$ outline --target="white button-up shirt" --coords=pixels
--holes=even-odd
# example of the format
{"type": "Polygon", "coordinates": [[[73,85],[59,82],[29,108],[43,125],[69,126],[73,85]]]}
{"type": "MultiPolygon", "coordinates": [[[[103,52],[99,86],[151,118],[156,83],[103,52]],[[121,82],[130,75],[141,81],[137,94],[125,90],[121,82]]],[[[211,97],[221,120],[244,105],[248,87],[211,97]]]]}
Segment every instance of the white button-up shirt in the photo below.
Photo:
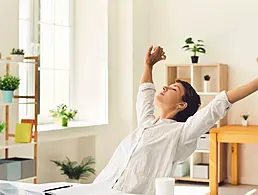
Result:
{"type": "Polygon", "coordinates": [[[125,138],[116,149],[108,164],[95,180],[94,183],[102,183],[114,189],[128,193],[154,195],[155,191],[155,178],[164,177],[173,177],[177,162],[185,160],[195,151],[197,143],[197,139],[215,125],[216,122],[224,117],[227,111],[231,106],[226,94],[224,91],[219,94],[205,107],[201,109],[193,116],[189,117],[185,123],[178,122],[170,119],[160,119],[157,123],[154,114],[154,108],[155,88],[153,83],[144,83],[140,85],[137,100],[136,111],[137,109],[138,128],[125,138]]]}

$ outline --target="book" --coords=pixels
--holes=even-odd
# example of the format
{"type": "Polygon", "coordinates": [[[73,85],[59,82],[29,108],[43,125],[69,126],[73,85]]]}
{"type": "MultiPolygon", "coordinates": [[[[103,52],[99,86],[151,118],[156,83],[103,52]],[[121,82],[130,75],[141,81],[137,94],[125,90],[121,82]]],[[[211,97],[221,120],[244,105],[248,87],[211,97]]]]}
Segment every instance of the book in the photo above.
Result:
{"type": "Polygon", "coordinates": [[[31,131],[32,127],[32,124],[30,123],[18,123],[16,124],[15,137],[15,142],[20,143],[30,143],[32,138],[31,138],[32,136],[32,132],[31,134],[32,130],[31,131]]]}

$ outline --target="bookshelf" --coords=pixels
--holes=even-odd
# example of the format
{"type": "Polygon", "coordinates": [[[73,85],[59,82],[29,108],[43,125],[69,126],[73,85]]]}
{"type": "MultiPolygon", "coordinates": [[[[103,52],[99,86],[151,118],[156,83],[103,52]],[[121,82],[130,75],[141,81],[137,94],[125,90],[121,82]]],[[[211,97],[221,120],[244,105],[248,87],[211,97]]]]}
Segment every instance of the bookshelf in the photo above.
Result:
{"type": "MultiPolygon", "coordinates": [[[[176,79],[180,79],[189,83],[193,86],[199,95],[201,99],[202,103],[201,109],[205,106],[219,94],[222,90],[228,90],[228,68],[226,64],[167,64],[166,67],[166,84],[169,85],[174,83],[176,79]],[[209,90],[204,92],[204,76],[208,74],[211,78],[209,82],[209,90]]],[[[205,178],[195,178],[193,173],[194,169],[194,165],[205,162],[208,165],[210,152],[208,149],[197,149],[186,162],[190,164],[190,174],[183,177],[176,178],[176,180],[181,181],[185,181],[200,182],[209,183],[209,179],[205,178]]],[[[227,148],[225,144],[219,144],[219,168],[218,183],[222,182],[226,179],[227,173],[227,148]]],[[[223,119],[218,121],[214,126],[218,128],[227,124],[227,114],[223,119]]]]}
{"type": "MultiPolygon", "coordinates": [[[[4,150],[4,154],[5,158],[9,158],[9,150],[13,149],[14,148],[21,148],[26,146],[30,146],[33,147],[33,152],[34,154],[32,159],[36,160],[35,161],[35,176],[27,178],[23,178],[18,181],[22,181],[33,180],[34,183],[37,183],[38,177],[37,166],[38,168],[38,133],[37,129],[38,119],[38,107],[37,103],[39,98],[38,97],[38,66],[39,60],[37,56],[27,56],[29,57],[25,57],[23,62],[17,62],[11,61],[8,57],[5,59],[0,59],[0,66],[4,66],[5,72],[6,75],[10,74],[11,68],[13,66],[18,66],[23,63],[26,67],[26,65],[31,64],[34,66],[34,74],[33,78],[35,79],[34,86],[34,95],[15,95],[14,97],[14,101],[11,103],[4,103],[0,101],[0,109],[6,109],[4,110],[5,116],[5,121],[4,121],[6,125],[5,130],[5,135],[4,139],[0,143],[0,150],[4,150]],[[33,138],[31,142],[29,143],[16,143],[14,139],[15,135],[15,134],[10,132],[11,130],[10,124],[11,112],[10,113],[11,108],[16,106],[20,104],[32,104],[34,109],[34,117],[32,118],[35,122],[33,130],[32,138],[33,138]],[[27,100],[22,102],[21,101],[21,100],[27,100]]],[[[22,93],[19,89],[19,94],[23,94],[22,93]]]]}

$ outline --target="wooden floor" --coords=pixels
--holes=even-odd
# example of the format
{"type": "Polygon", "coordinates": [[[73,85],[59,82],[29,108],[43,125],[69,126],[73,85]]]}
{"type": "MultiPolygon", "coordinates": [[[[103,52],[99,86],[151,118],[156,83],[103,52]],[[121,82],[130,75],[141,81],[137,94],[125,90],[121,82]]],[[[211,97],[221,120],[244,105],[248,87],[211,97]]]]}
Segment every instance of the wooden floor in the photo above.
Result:
{"type": "MultiPolygon", "coordinates": [[[[243,185],[235,186],[234,186],[226,184],[225,185],[219,186],[219,195],[258,195],[258,186],[243,185]]],[[[180,184],[176,184],[175,189],[175,195],[209,195],[209,189],[208,185],[180,184]]]]}

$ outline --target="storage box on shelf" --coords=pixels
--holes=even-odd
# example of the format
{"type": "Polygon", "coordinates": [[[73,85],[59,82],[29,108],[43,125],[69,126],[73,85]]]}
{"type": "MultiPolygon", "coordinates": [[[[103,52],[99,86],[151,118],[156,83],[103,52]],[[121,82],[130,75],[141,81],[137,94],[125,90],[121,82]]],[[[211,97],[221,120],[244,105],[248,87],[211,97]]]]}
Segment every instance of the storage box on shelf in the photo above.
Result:
{"type": "Polygon", "coordinates": [[[209,150],[210,148],[209,138],[209,134],[205,134],[203,135],[198,139],[197,144],[197,150],[209,150]]]}
{"type": "Polygon", "coordinates": [[[190,166],[189,162],[185,162],[187,161],[179,163],[178,164],[175,171],[174,176],[175,177],[179,178],[184,177],[190,174],[190,166]]]}
{"type": "MultiPolygon", "coordinates": [[[[228,69],[227,65],[223,64],[168,64],[166,67],[166,84],[169,85],[174,83],[178,79],[184,80],[192,85],[200,96],[202,103],[200,110],[207,105],[221,92],[228,89],[228,69]],[[204,76],[209,75],[210,79],[207,88],[207,84],[205,82],[204,76]]],[[[197,155],[197,160],[199,157],[198,155],[208,155],[207,157],[209,158],[209,134],[204,134],[198,141],[197,148],[194,154],[190,158],[190,175],[182,177],[176,177],[176,180],[186,181],[203,182],[209,182],[209,179],[207,177],[199,178],[194,177],[197,170],[197,176],[199,170],[202,169],[207,171],[208,170],[206,165],[197,165],[203,162],[196,160],[196,153],[197,155]]],[[[227,160],[227,154],[226,145],[220,143],[219,148],[219,167],[220,167],[219,171],[218,182],[221,182],[225,180],[227,171],[226,168],[227,160]]],[[[227,124],[227,114],[223,119],[218,121],[215,125],[215,127],[223,126],[227,124]]]]}
{"type": "Polygon", "coordinates": [[[15,181],[28,178],[34,177],[36,176],[35,167],[35,159],[21,158],[8,158],[4,159],[0,159],[0,180],[15,181]]]}
{"type": "Polygon", "coordinates": [[[24,64],[26,66],[31,63],[34,67],[34,77],[33,75],[34,83],[34,95],[23,94],[27,92],[19,90],[19,94],[23,95],[15,95],[12,103],[9,104],[3,103],[0,98],[0,109],[5,108],[5,124],[6,124],[4,140],[0,140],[0,150],[5,150],[5,159],[0,160],[0,180],[7,180],[11,181],[22,180],[33,179],[34,183],[37,183],[37,168],[38,156],[37,152],[38,134],[37,128],[38,120],[38,104],[37,106],[38,98],[38,57],[34,56],[30,57],[25,57],[23,62],[15,62],[8,59],[0,59],[0,66],[4,66],[5,70],[5,74],[10,74],[10,70],[12,70],[12,66],[20,65],[24,64]],[[35,122],[33,134],[32,136],[33,138],[31,143],[15,143],[14,138],[15,134],[10,132],[10,120],[11,116],[10,108],[19,104],[32,104],[34,108],[34,117],[33,119],[35,122]],[[34,154],[32,158],[23,158],[15,157],[9,158],[9,150],[13,148],[17,148],[25,146],[29,146],[30,144],[34,150],[34,154]]]}
{"type": "Polygon", "coordinates": [[[193,165],[193,178],[198,179],[207,179],[208,181],[209,177],[209,164],[200,163],[198,164],[193,165]]]}

